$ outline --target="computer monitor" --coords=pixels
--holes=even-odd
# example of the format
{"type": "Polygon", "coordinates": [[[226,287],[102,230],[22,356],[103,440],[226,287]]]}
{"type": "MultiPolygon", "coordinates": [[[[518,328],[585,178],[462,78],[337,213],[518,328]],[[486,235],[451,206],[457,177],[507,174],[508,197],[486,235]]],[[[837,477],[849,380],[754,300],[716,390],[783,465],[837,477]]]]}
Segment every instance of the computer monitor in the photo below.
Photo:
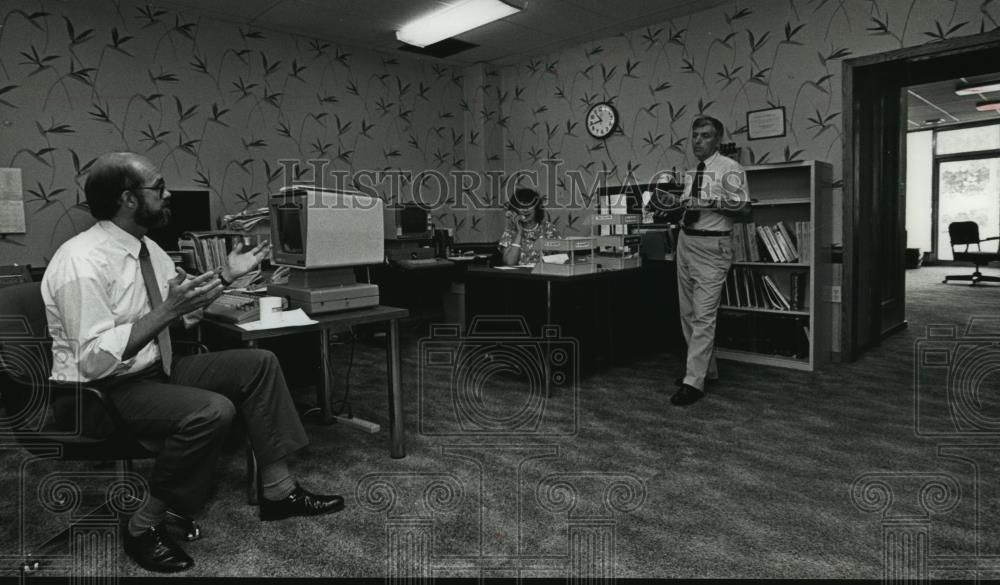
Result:
{"type": "Polygon", "coordinates": [[[429,212],[424,208],[414,204],[406,204],[404,205],[385,207],[384,214],[385,238],[392,240],[421,239],[432,239],[434,234],[429,212]]]}
{"type": "Polygon", "coordinates": [[[292,268],[287,285],[269,285],[268,293],[286,297],[292,307],[301,307],[311,313],[378,305],[378,289],[376,285],[357,282],[353,266],[382,263],[384,259],[383,203],[380,199],[354,191],[339,189],[326,189],[305,185],[288,187],[270,197],[272,263],[292,268]]]}
{"type": "Polygon", "coordinates": [[[171,211],[171,218],[167,225],[151,229],[147,235],[164,250],[173,251],[179,250],[179,239],[186,232],[208,231],[213,230],[210,193],[206,190],[170,190],[169,207],[171,211]]]}

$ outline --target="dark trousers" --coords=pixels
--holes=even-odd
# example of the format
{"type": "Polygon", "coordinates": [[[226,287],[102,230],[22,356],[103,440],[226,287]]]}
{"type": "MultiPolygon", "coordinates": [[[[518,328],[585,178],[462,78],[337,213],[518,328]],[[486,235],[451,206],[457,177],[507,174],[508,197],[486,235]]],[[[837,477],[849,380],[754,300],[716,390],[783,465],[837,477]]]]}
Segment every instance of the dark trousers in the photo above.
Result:
{"type": "Polygon", "coordinates": [[[160,370],[110,383],[108,393],[129,429],[140,439],[162,440],[150,480],[150,492],[179,513],[190,515],[196,513],[207,497],[215,464],[234,416],[238,413],[244,421],[252,446],[261,466],[276,462],[309,443],[307,436],[295,409],[277,358],[269,350],[239,349],[202,354],[175,359],[169,380],[160,370]]]}

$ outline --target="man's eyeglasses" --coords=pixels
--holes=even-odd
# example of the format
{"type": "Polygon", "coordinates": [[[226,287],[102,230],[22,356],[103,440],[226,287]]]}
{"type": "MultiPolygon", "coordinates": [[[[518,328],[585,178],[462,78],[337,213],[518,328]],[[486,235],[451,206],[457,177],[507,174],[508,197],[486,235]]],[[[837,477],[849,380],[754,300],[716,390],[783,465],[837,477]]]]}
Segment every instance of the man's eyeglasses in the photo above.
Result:
{"type": "Polygon", "coordinates": [[[133,189],[136,190],[149,190],[157,192],[158,197],[162,199],[166,188],[165,183],[159,183],[152,186],[140,186],[133,189]]]}

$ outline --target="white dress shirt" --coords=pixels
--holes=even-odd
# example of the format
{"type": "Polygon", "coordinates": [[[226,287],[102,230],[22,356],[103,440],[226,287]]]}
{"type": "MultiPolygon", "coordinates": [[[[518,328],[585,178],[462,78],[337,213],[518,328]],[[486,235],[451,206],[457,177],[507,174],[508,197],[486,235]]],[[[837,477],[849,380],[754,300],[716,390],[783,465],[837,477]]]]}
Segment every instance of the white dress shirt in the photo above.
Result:
{"type": "MultiPolygon", "coordinates": [[[[110,221],[98,221],[95,225],[64,243],[57,251],[47,266],[41,285],[50,334],[53,339],[53,380],[83,382],[140,371],[161,359],[155,338],[129,359],[122,359],[134,323],[151,310],[139,262],[140,241],[110,221]]],[[[162,297],[167,298],[169,288],[168,280],[175,276],[174,264],[168,256],[154,241],[144,237],[162,297]]]]}
{"type": "MultiPolygon", "coordinates": [[[[739,163],[732,159],[715,152],[705,160],[702,184],[702,200],[721,202],[722,206],[729,205],[735,206],[749,201],[745,172],[739,163]]],[[[702,209],[698,221],[689,227],[699,230],[716,231],[732,231],[733,218],[707,209],[702,209]]],[[[685,176],[685,191],[682,200],[690,199],[696,170],[691,170],[685,176]]]]}

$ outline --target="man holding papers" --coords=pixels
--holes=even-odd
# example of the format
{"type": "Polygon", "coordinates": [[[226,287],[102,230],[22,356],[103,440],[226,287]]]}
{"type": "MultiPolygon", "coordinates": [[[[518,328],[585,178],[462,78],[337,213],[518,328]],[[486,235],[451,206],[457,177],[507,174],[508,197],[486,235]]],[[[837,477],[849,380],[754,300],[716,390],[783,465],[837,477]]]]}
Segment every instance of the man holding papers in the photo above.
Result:
{"type": "Polygon", "coordinates": [[[688,406],[705,396],[705,381],[719,377],[713,350],[717,316],[722,290],[733,259],[732,239],[733,217],[745,215],[750,211],[745,174],[739,163],[717,152],[724,132],[723,124],[713,117],[701,115],[692,124],[692,149],[699,163],[695,171],[685,177],[686,188],[681,203],[685,210],[677,246],[677,276],[681,325],[688,347],[685,375],[677,380],[678,389],[671,399],[671,403],[678,406],[688,406]]]}

